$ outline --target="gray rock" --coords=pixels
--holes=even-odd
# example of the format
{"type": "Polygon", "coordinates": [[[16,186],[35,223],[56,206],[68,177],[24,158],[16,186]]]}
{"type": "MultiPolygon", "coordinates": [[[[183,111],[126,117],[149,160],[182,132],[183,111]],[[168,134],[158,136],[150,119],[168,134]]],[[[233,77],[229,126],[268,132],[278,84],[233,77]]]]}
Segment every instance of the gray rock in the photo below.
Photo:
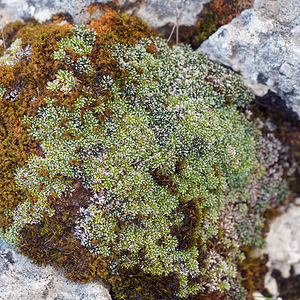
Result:
{"type": "MultiPolygon", "coordinates": [[[[5,23],[16,20],[23,19],[27,17],[33,17],[39,21],[42,22],[50,18],[53,14],[61,12],[69,13],[77,24],[87,22],[89,15],[85,10],[84,12],[85,7],[93,3],[106,3],[112,0],[75,0],[77,1],[68,0],[0,0],[0,22],[5,23]]],[[[151,26],[155,28],[161,27],[167,24],[176,22],[176,11],[174,3],[178,6],[179,22],[182,25],[186,25],[190,26],[195,24],[197,20],[197,16],[202,10],[204,4],[211,0],[145,0],[140,4],[141,0],[119,0],[120,5],[125,9],[126,7],[128,13],[139,16],[151,26]]]]}
{"type": "Polygon", "coordinates": [[[266,247],[263,249],[257,249],[253,252],[253,256],[256,257],[262,256],[267,253],[268,257],[268,263],[267,261],[268,272],[265,277],[264,282],[265,287],[273,297],[279,300],[280,293],[277,280],[272,276],[273,270],[278,270],[283,278],[289,278],[293,275],[300,275],[300,225],[299,221],[300,215],[300,207],[292,204],[288,208],[284,207],[280,207],[277,211],[281,214],[271,222],[269,231],[266,237],[266,247]],[[293,267],[294,274],[290,274],[293,267]]]}
{"type": "Polygon", "coordinates": [[[109,2],[106,0],[100,0],[96,1],[92,0],[77,0],[75,1],[69,0],[6,0],[0,0],[0,23],[6,23],[12,21],[33,17],[41,22],[48,20],[54,14],[62,12],[66,12],[70,14],[74,19],[75,23],[82,23],[86,21],[87,15],[84,11],[85,7],[95,2],[102,3],[109,2]]]}
{"type": "Polygon", "coordinates": [[[246,84],[252,88],[257,95],[262,96],[266,94],[269,89],[276,93],[286,101],[288,107],[291,108],[300,116],[300,22],[300,1],[280,0],[255,0],[254,7],[251,9],[243,11],[239,17],[235,19],[229,24],[223,26],[206,41],[200,47],[198,51],[205,53],[210,59],[217,61],[241,73],[246,84]]]}
{"type": "Polygon", "coordinates": [[[78,300],[111,300],[108,290],[101,284],[96,282],[85,284],[78,284],[70,281],[63,277],[63,273],[49,266],[42,268],[32,264],[22,255],[17,253],[16,250],[0,240],[0,300],[78,300]]]}
{"type": "MultiPolygon", "coordinates": [[[[141,4],[139,8],[131,9],[128,13],[134,14],[138,16],[146,22],[150,26],[154,28],[164,27],[163,26],[169,23],[176,24],[176,11],[175,2],[178,10],[179,18],[179,24],[182,25],[190,26],[194,25],[197,21],[197,16],[202,10],[204,4],[209,2],[210,0],[158,0],[147,0],[141,4]]],[[[138,2],[138,0],[133,1],[138,2]]]]}
{"type": "Polygon", "coordinates": [[[283,277],[287,279],[290,275],[291,266],[298,265],[300,262],[300,221],[299,223],[300,215],[300,207],[292,205],[288,210],[278,217],[271,223],[270,230],[268,234],[266,239],[267,247],[266,249],[269,257],[269,268],[274,269],[280,270],[283,277]]]}

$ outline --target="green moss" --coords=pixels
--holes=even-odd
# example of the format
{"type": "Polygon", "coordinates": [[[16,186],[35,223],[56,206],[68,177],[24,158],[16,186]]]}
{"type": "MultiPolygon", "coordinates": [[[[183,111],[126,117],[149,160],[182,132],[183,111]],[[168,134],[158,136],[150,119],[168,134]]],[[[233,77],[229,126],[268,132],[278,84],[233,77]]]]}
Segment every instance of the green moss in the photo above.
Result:
{"type": "Polygon", "coordinates": [[[239,248],[244,243],[242,235],[234,227],[235,218],[250,216],[247,205],[235,215],[230,215],[230,207],[247,200],[248,186],[259,172],[257,153],[260,143],[260,133],[240,112],[252,99],[253,95],[243,84],[239,76],[210,61],[183,45],[171,49],[162,39],[151,37],[153,33],[139,19],[110,11],[86,27],[31,24],[22,26],[15,36],[19,44],[18,50],[8,49],[1,60],[0,75],[1,96],[0,107],[1,159],[0,163],[1,185],[0,207],[2,236],[38,264],[51,264],[64,269],[68,278],[84,283],[95,279],[110,282],[117,299],[128,299],[142,296],[146,299],[168,299],[200,297],[225,298],[235,294],[234,299],[239,299],[246,293],[241,286],[236,264],[241,260],[242,254],[239,248]],[[227,218],[231,223],[222,222],[227,218]]]}

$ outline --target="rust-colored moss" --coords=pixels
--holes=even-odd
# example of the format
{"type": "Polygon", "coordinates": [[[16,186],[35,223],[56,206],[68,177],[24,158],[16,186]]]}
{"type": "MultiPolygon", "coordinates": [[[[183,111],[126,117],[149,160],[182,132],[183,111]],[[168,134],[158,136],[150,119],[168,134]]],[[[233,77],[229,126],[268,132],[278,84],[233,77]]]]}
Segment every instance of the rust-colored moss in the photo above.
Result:
{"type": "Polygon", "coordinates": [[[85,11],[89,13],[90,14],[90,18],[92,18],[94,14],[95,14],[98,12],[107,12],[108,10],[112,10],[116,11],[116,10],[120,9],[120,5],[118,1],[117,0],[113,0],[106,3],[93,3],[90,5],[86,7],[85,11]]]}
{"type": "Polygon", "coordinates": [[[268,260],[266,255],[261,258],[256,258],[251,255],[251,249],[242,249],[246,254],[246,259],[238,264],[238,268],[241,274],[242,278],[241,282],[243,286],[247,289],[248,293],[247,300],[253,300],[252,294],[256,291],[264,291],[264,281],[265,275],[268,270],[266,264],[268,260]]]}
{"type": "Polygon", "coordinates": [[[18,168],[24,165],[30,154],[36,154],[39,152],[38,143],[28,136],[26,127],[22,121],[24,115],[31,115],[35,114],[38,107],[44,103],[43,97],[48,93],[45,88],[45,84],[56,68],[51,57],[56,41],[67,33],[71,27],[68,26],[40,25],[30,20],[28,25],[18,22],[7,25],[4,29],[5,34],[8,38],[7,41],[21,37],[24,42],[24,46],[28,44],[32,46],[32,53],[29,60],[23,60],[17,63],[13,68],[5,67],[1,67],[0,72],[0,86],[8,88],[3,98],[0,102],[0,133],[1,137],[0,142],[0,187],[1,191],[0,198],[0,227],[8,226],[11,220],[8,216],[8,210],[13,210],[17,205],[25,200],[28,196],[18,189],[14,182],[15,173],[18,168]]]}
{"type": "Polygon", "coordinates": [[[114,42],[134,44],[135,43],[142,38],[148,37],[156,35],[154,31],[149,28],[142,20],[137,17],[133,16],[133,17],[127,15],[127,14],[112,10],[108,9],[102,17],[91,21],[90,28],[92,28],[97,32],[100,37],[104,34],[106,34],[104,39],[110,42],[108,43],[114,42]]]}

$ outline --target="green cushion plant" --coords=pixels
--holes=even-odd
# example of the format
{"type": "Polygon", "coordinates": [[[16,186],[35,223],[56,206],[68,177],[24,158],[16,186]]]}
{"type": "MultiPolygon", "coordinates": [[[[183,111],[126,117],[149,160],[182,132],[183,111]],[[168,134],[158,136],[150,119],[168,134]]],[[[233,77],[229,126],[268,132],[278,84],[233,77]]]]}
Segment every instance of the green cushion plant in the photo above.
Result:
{"type": "MultiPolygon", "coordinates": [[[[61,261],[72,279],[69,263],[80,264],[67,251],[84,251],[88,263],[86,269],[92,274],[88,280],[95,279],[106,280],[113,284],[116,296],[121,298],[141,295],[155,299],[149,286],[132,288],[116,280],[138,270],[147,277],[160,278],[175,277],[176,287],[167,291],[164,297],[187,297],[193,295],[220,293],[242,299],[246,294],[240,283],[236,264],[243,256],[240,246],[256,242],[248,238],[247,243],[232,219],[232,234],[222,220],[232,206],[240,207],[240,214],[247,214],[250,182],[261,178],[264,171],[257,154],[261,143],[260,133],[241,112],[254,97],[238,75],[210,61],[199,53],[193,52],[190,47],[182,45],[171,47],[162,39],[145,34],[136,39],[135,43],[119,41],[113,31],[101,36],[93,29],[81,26],[60,33],[53,48],[48,50],[48,61],[54,64],[54,71],[36,85],[37,96],[30,98],[26,93],[27,86],[24,79],[14,100],[11,94],[13,88],[2,79],[0,93],[3,103],[26,99],[27,103],[18,115],[26,142],[26,159],[14,165],[14,176],[7,177],[22,197],[1,203],[2,225],[1,236],[39,263],[50,263],[60,266],[61,261]],[[28,254],[31,244],[38,248],[43,241],[42,248],[36,250],[38,254],[28,254]],[[56,248],[50,245],[50,240],[56,241],[56,248]],[[56,223],[54,233],[49,229],[56,223]],[[99,62],[99,57],[103,57],[104,63],[99,62]],[[50,259],[50,251],[56,258],[50,259]],[[29,105],[36,103],[34,109],[29,105]]],[[[30,64],[31,56],[41,50],[32,42],[26,46],[26,40],[17,39],[0,59],[0,68],[12,75],[20,64],[30,64]]],[[[2,152],[14,128],[5,126],[5,116],[2,108],[2,152]]],[[[127,16],[118,16],[118,20],[129,21],[127,16]]],[[[13,159],[5,155],[5,160],[13,159]]]]}

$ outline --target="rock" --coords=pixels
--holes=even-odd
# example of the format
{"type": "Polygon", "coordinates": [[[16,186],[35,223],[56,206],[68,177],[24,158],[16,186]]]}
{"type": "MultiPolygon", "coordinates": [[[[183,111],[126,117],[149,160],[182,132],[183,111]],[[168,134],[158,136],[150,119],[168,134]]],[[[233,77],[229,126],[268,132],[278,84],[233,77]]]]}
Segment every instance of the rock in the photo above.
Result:
{"type": "Polygon", "coordinates": [[[265,287],[273,297],[281,296],[279,291],[277,279],[281,278],[280,280],[286,281],[296,275],[300,274],[300,225],[299,221],[300,215],[300,207],[292,204],[287,210],[281,210],[281,215],[275,218],[270,225],[270,229],[266,238],[266,248],[257,252],[256,255],[268,254],[268,261],[267,265],[269,270],[265,277],[265,287]]]}
{"type": "Polygon", "coordinates": [[[269,265],[270,269],[275,269],[279,270],[284,278],[290,277],[290,271],[291,267],[295,265],[300,263],[300,225],[299,221],[300,217],[300,207],[292,205],[287,211],[278,217],[271,223],[270,230],[268,234],[266,239],[267,247],[266,249],[269,256],[269,265]]]}
{"type": "Polygon", "coordinates": [[[278,286],[276,279],[271,276],[271,272],[268,272],[265,277],[264,282],[264,286],[272,296],[273,297],[277,297],[279,295],[278,286]]]}
{"type": "Polygon", "coordinates": [[[251,87],[258,96],[265,95],[269,89],[276,93],[286,101],[288,107],[292,109],[300,116],[300,78],[299,74],[300,64],[300,1],[280,0],[256,0],[253,8],[243,11],[239,17],[235,19],[229,24],[223,26],[206,41],[202,44],[198,50],[204,53],[211,59],[219,62],[241,73],[246,84],[251,87]]]}
{"type": "Polygon", "coordinates": [[[300,206],[300,197],[299,197],[295,199],[295,205],[300,206]]]}
{"type": "Polygon", "coordinates": [[[62,273],[49,266],[42,268],[32,264],[22,255],[17,253],[16,250],[0,240],[0,299],[11,300],[21,299],[26,300],[45,299],[50,300],[54,299],[58,300],[111,300],[108,290],[101,284],[96,282],[85,284],[78,284],[70,281],[65,278],[62,273]]]}
{"type": "Polygon", "coordinates": [[[179,25],[193,26],[197,22],[199,13],[202,11],[204,4],[209,2],[211,0],[163,0],[165,1],[157,0],[146,0],[141,4],[139,8],[135,8],[127,12],[129,13],[133,13],[142,19],[150,26],[156,28],[163,27],[169,23],[176,24],[176,8],[174,3],[176,3],[179,15],[179,25]]]}
{"type": "MultiPolygon", "coordinates": [[[[297,290],[300,271],[300,225],[299,221],[300,215],[300,207],[292,204],[288,208],[281,206],[278,210],[279,216],[272,221],[270,225],[270,229],[266,237],[266,247],[263,249],[257,249],[251,253],[253,257],[263,257],[266,253],[268,257],[267,268],[268,266],[268,271],[264,279],[264,287],[274,299],[289,299],[288,293],[293,291],[293,285],[297,290]]],[[[253,293],[254,299],[258,299],[261,295],[258,293],[253,293]]]]}
{"type": "MultiPolygon", "coordinates": [[[[253,295],[254,300],[260,300],[269,299],[265,297],[261,294],[262,293],[257,292],[254,292],[253,295]]],[[[282,298],[278,297],[280,298],[272,298],[272,300],[282,300],[282,298]]]]}
{"type": "Polygon", "coordinates": [[[70,14],[74,19],[75,23],[81,23],[85,21],[87,16],[82,16],[88,14],[83,12],[85,7],[95,2],[102,3],[107,2],[107,0],[100,0],[96,1],[90,0],[78,0],[74,1],[66,0],[38,0],[40,1],[32,0],[13,0],[15,1],[7,0],[2,0],[0,3],[0,22],[5,23],[22,19],[25,19],[29,17],[33,17],[41,22],[48,20],[54,14],[62,12],[66,12],[70,14]]]}
{"type": "MultiPolygon", "coordinates": [[[[0,22],[5,23],[16,20],[32,17],[41,22],[45,21],[51,18],[52,15],[62,12],[70,14],[76,23],[81,24],[87,22],[89,15],[85,8],[92,3],[105,3],[112,2],[109,0],[78,0],[74,1],[68,0],[13,0],[2,0],[0,3],[0,22]]],[[[211,0],[167,0],[163,1],[159,0],[148,0],[144,1],[138,0],[119,0],[122,9],[124,9],[127,13],[139,16],[151,26],[155,28],[161,27],[167,24],[176,22],[176,11],[174,3],[178,6],[179,22],[182,25],[193,26],[197,21],[197,16],[202,10],[204,4],[211,0]]]]}

